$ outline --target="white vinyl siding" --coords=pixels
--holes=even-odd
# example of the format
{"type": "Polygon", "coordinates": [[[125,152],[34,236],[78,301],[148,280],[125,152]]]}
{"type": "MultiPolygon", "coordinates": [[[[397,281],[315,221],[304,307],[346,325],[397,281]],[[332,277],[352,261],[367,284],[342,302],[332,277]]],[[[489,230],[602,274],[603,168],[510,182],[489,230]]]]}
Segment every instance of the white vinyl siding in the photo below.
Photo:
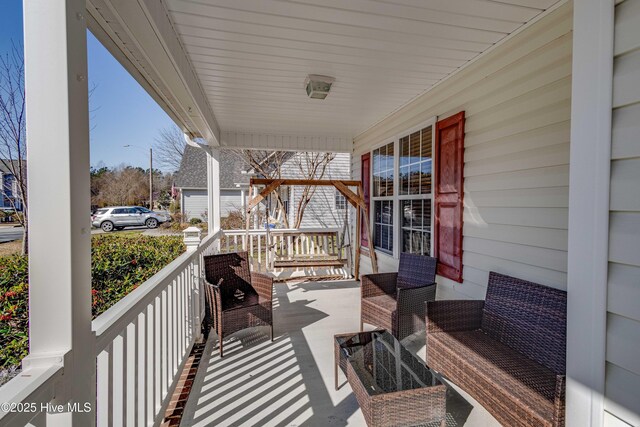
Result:
{"type": "MultiPolygon", "coordinates": [[[[375,147],[434,116],[443,119],[464,110],[466,115],[465,136],[463,259],[463,283],[459,284],[439,276],[438,298],[484,298],[489,271],[496,271],[566,290],[568,190],[572,40],[572,7],[568,2],[530,26],[472,64],[419,97],[355,138],[352,171],[353,179],[360,179],[361,155],[375,147]]],[[[378,257],[379,271],[396,271],[398,259],[382,254],[378,257]]],[[[370,271],[370,263],[364,257],[363,274],[370,271]]]]}
{"type": "MultiPolygon", "coordinates": [[[[317,228],[330,227],[328,228],[342,227],[344,222],[345,211],[336,209],[335,206],[335,189],[332,187],[317,187],[314,196],[306,207],[301,226],[303,228],[317,228]]],[[[349,179],[349,174],[350,154],[346,153],[336,153],[334,158],[329,164],[323,179],[349,179]]],[[[291,189],[291,198],[289,204],[289,217],[290,225],[293,226],[293,221],[295,217],[295,213],[303,192],[304,187],[296,186],[291,189]]],[[[283,178],[306,178],[301,172],[295,159],[291,159],[283,164],[282,173],[283,178]]],[[[305,155],[301,153],[296,155],[305,155]]]]}
{"type": "MultiPolygon", "coordinates": [[[[182,189],[183,197],[182,202],[183,204],[182,211],[186,221],[194,218],[198,218],[204,220],[207,210],[207,191],[203,189],[182,189]]],[[[231,211],[241,210],[241,190],[220,190],[220,216],[224,217],[228,216],[231,211]]]]}
{"type": "Polygon", "coordinates": [[[202,219],[204,222],[203,216],[207,211],[207,190],[191,189],[182,189],[182,211],[185,221],[188,221],[193,218],[202,219]]]}
{"type": "Polygon", "coordinates": [[[640,426],[640,400],[638,396],[640,389],[640,139],[640,0],[626,0],[616,6],[614,61],[612,134],[609,245],[609,264],[607,306],[607,329],[605,403],[605,426],[640,426]]]}

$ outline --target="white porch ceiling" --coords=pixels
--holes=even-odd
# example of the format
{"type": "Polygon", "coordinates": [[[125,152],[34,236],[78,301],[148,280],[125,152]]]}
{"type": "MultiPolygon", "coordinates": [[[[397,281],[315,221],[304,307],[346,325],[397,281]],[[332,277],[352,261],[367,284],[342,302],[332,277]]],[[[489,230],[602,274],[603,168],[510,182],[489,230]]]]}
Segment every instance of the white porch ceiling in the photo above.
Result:
{"type": "Polygon", "coordinates": [[[556,0],[224,0],[164,0],[169,17],[193,67],[222,131],[353,137],[434,85],[553,5],[556,0]],[[304,90],[304,80],[309,73],[334,76],[336,80],[329,96],[324,100],[308,99],[304,90]]]}

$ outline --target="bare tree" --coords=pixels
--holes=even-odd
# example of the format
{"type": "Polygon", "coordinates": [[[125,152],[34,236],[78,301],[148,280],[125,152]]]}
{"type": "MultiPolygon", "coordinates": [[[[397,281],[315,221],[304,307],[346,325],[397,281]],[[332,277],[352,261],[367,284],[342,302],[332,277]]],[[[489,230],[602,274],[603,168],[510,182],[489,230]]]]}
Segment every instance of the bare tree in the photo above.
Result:
{"type": "Polygon", "coordinates": [[[0,57],[0,164],[12,175],[16,185],[8,187],[2,182],[2,195],[12,206],[17,211],[22,207],[22,214],[15,216],[24,229],[22,250],[25,255],[28,250],[28,232],[27,215],[28,205],[27,201],[26,150],[25,84],[24,79],[24,62],[21,48],[13,44],[11,51],[0,57]]]}
{"type": "Polygon", "coordinates": [[[92,204],[98,206],[121,205],[137,205],[141,204],[146,200],[149,191],[147,173],[143,169],[126,166],[121,166],[112,170],[98,170],[91,177],[95,180],[91,187],[97,192],[92,198],[92,204]]]}
{"type": "MultiPolygon", "coordinates": [[[[233,150],[238,155],[258,174],[268,178],[278,179],[282,178],[283,168],[285,162],[291,160],[295,165],[298,170],[296,172],[303,179],[322,179],[326,176],[327,169],[331,161],[335,158],[335,154],[331,153],[323,153],[307,152],[294,154],[290,152],[280,151],[240,150],[233,150]]],[[[305,186],[302,191],[300,199],[297,203],[293,227],[298,229],[302,222],[306,208],[316,191],[316,186],[305,186]]],[[[289,228],[289,222],[287,216],[284,211],[284,204],[280,193],[276,191],[272,193],[276,197],[277,206],[281,213],[284,220],[284,227],[289,228]]]]}
{"type": "MultiPolygon", "coordinates": [[[[300,172],[304,179],[322,179],[326,176],[327,169],[330,163],[335,157],[335,153],[320,153],[306,152],[293,157],[296,163],[300,172]]],[[[294,228],[299,228],[302,222],[305,210],[316,191],[317,186],[304,186],[301,197],[296,208],[296,214],[294,222],[294,228]]]]}
{"type": "Polygon", "coordinates": [[[159,166],[164,169],[173,172],[179,170],[186,143],[185,142],[182,130],[175,125],[160,130],[158,135],[155,139],[155,143],[153,144],[154,156],[159,166]]]}
{"type": "MultiPolygon", "coordinates": [[[[252,169],[258,174],[268,178],[278,179],[282,177],[282,167],[285,161],[290,158],[291,153],[283,151],[273,151],[253,150],[237,149],[232,151],[237,155],[252,169]]],[[[289,228],[289,222],[284,207],[284,203],[279,192],[271,193],[276,197],[277,209],[282,215],[285,228],[289,228]]]]}

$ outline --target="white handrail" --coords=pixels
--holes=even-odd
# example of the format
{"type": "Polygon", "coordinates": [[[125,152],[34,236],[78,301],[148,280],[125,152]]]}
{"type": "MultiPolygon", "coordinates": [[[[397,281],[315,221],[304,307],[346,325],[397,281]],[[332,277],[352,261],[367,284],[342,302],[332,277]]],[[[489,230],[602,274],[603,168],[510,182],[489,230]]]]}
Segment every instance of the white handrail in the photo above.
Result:
{"type": "Polygon", "coordinates": [[[222,232],[218,231],[204,239],[196,251],[192,252],[187,252],[181,255],[158,272],[107,310],[92,321],[92,329],[96,335],[96,351],[99,352],[105,349],[109,342],[115,338],[122,330],[127,325],[132,322],[142,309],[153,300],[178,273],[184,270],[194,258],[198,256],[219,238],[222,232]]]}
{"type": "Polygon", "coordinates": [[[0,401],[3,405],[0,409],[0,426],[7,426],[26,425],[36,417],[46,413],[46,407],[55,395],[55,384],[62,377],[63,369],[61,365],[52,365],[44,367],[34,367],[26,369],[0,388],[0,401]]]}

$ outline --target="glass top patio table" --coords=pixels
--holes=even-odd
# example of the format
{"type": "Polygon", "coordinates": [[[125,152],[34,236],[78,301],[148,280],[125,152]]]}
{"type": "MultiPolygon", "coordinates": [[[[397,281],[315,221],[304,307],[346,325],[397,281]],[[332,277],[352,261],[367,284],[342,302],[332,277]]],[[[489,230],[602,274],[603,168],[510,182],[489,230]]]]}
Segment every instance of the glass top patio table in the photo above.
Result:
{"type": "Polygon", "coordinates": [[[443,385],[440,381],[424,363],[410,352],[389,332],[382,330],[363,332],[336,336],[336,343],[346,360],[351,366],[370,395],[443,385]]]}

